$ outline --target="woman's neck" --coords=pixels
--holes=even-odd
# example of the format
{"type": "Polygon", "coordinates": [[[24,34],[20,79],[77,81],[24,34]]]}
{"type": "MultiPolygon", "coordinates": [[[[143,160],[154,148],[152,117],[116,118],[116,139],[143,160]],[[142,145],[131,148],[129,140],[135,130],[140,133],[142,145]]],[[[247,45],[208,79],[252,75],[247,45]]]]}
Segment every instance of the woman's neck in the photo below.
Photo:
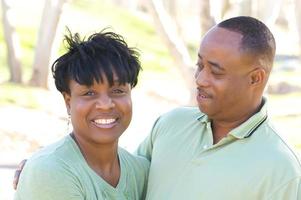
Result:
{"type": "Polygon", "coordinates": [[[120,175],[120,166],[118,154],[118,142],[109,144],[92,144],[75,135],[72,132],[71,136],[74,140],[78,146],[81,152],[87,163],[90,167],[94,171],[108,183],[114,187],[116,187],[119,181],[120,175]]]}

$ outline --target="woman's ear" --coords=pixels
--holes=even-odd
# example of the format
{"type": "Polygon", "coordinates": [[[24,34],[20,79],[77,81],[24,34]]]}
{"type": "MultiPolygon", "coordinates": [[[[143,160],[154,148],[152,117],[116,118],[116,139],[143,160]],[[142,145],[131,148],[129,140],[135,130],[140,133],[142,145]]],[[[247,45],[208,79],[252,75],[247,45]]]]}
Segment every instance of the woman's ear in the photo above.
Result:
{"type": "Polygon", "coordinates": [[[263,85],[264,87],[266,80],[267,76],[266,71],[262,68],[257,68],[253,70],[250,74],[250,84],[253,86],[261,86],[263,85]]]}
{"type": "Polygon", "coordinates": [[[65,103],[68,115],[70,115],[70,111],[71,107],[70,106],[71,95],[66,92],[62,92],[62,93],[65,103]]]}

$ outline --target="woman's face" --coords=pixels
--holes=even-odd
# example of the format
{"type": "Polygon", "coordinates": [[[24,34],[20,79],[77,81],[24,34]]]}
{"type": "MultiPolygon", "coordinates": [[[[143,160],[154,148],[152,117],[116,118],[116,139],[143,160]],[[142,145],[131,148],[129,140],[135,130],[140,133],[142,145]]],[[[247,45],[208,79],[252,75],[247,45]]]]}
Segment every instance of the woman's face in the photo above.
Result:
{"type": "Polygon", "coordinates": [[[110,86],[105,76],[103,82],[97,83],[95,80],[93,85],[89,87],[80,84],[73,80],[71,80],[69,84],[70,88],[70,94],[65,93],[63,94],[68,111],[71,116],[71,120],[73,127],[73,131],[75,135],[79,140],[95,144],[104,144],[117,143],[119,138],[129,125],[131,120],[132,114],[131,88],[130,84],[119,85],[119,80],[115,77],[114,84],[110,86]]]}

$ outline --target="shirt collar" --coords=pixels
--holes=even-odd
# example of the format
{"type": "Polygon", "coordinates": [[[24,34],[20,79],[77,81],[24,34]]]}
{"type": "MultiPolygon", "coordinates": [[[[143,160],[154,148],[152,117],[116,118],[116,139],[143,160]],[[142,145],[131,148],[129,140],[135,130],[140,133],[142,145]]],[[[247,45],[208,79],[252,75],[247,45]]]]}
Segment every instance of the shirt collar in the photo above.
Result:
{"type": "Polygon", "coordinates": [[[207,123],[211,121],[210,120],[206,114],[202,113],[200,113],[200,114],[197,118],[197,120],[203,123],[207,123]]]}
{"type": "MultiPolygon", "coordinates": [[[[250,137],[255,131],[267,118],[267,104],[266,102],[267,100],[264,96],[263,99],[263,104],[260,110],[251,117],[246,121],[239,126],[230,131],[229,134],[230,135],[234,136],[236,138],[241,139],[250,137]]],[[[197,117],[197,120],[203,123],[208,123],[211,121],[210,120],[206,114],[202,113],[197,117]]]]}
{"type": "Polygon", "coordinates": [[[267,107],[266,98],[263,98],[263,104],[260,110],[252,116],[246,121],[239,126],[230,131],[229,135],[231,135],[239,139],[247,138],[251,136],[257,129],[260,125],[266,121],[267,117],[267,107]]]}

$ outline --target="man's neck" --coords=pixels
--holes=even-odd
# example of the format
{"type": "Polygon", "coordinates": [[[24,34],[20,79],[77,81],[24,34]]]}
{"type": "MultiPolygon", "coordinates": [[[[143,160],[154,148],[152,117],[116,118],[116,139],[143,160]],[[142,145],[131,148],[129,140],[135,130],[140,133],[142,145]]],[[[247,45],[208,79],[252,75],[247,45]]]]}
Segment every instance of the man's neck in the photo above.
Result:
{"type": "Polygon", "coordinates": [[[213,138],[213,142],[214,144],[218,143],[221,139],[227,136],[230,131],[239,126],[246,121],[260,110],[263,105],[263,102],[260,102],[248,111],[249,112],[244,113],[240,113],[240,114],[236,116],[231,118],[232,119],[227,118],[221,119],[212,119],[211,128],[212,128],[213,138]]]}
{"type": "Polygon", "coordinates": [[[240,122],[240,121],[229,122],[214,120],[213,119],[211,125],[213,136],[213,144],[214,144],[218,143],[221,139],[227,136],[230,131],[237,127],[245,121],[240,122]]]}

